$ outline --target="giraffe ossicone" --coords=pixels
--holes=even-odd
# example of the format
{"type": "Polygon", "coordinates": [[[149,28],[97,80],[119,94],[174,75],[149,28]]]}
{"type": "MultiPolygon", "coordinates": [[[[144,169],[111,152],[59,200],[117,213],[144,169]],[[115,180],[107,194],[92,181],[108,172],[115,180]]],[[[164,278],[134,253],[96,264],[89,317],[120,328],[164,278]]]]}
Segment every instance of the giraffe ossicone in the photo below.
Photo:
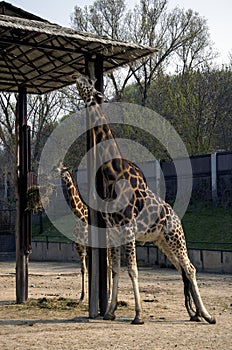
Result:
{"type": "Polygon", "coordinates": [[[115,311],[117,307],[117,299],[120,264],[120,245],[116,246],[114,241],[118,236],[120,244],[122,237],[125,248],[128,270],[133,286],[135,302],[135,317],[132,324],[143,324],[142,309],[139,290],[135,241],[144,242],[153,242],[167,257],[176,268],[182,275],[184,285],[185,305],[191,321],[200,321],[202,317],[209,323],[216,323],[215,318],[209,314],[204,305],[201,298],[196,279],[196,271],[189,259],[183,230],[180,219],[170,205],[151,191],[148,186],[142,172],[138,166],[127,160],[119,157],[120,152],[110,126],[104,113],[96,98],[97,92],[94,86],[95,81],[90,79],[86,76],[77,73],[75,76],[77,88],[80,95],[88,109],[88,116],[91,122],[96,143],[98,147],[97,157],[99,158],[101,165],[99,169],[98,174],[105,186],[105,193],[102,197],[105,201],[105,210],[101,214],[106,223],[109,243],[111,248],[113,280],[112,299],[104,318],[105,320],[115,320],[115,311]],[[115,212],[111,212],[106,209],[110,201],[121,202],[124,194],[122,190],[116,193],[116,185],[119,180],[124,180],[128,181],[133,193],[126,204],[122,209],[115,212]],[[107,148],[105,140],[111,140],[111,146],[107,148]],[[105,163],[103,155],[107,153],[109,160],[105,163]],[[192,300],[195,306],[195,311],[192,306],[192,300]]]}

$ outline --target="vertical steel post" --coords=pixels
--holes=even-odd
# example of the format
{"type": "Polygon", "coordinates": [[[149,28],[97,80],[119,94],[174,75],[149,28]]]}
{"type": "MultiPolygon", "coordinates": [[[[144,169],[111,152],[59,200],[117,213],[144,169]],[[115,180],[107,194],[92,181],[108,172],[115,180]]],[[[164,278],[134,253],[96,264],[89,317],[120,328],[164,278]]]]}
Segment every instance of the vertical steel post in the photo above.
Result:
{"type": "MultiPolygon", "coordinates": [[[[88,268],[89,270],[89,317],[94,318],[98,316],[98,308],[100,308],[100,315],[104,315],[106,311],[108,302],[107,287],[107,264],[106,249],[101,247],[106,247],[106,237],[99,232],[98,227],[104,227],[104,223],[99,213],[93,211],[90,206],[88,215],[89,221],[89,240],[90,245],[89,250],[89,264],[88,268]]],[[[101,58],[90,59],[86,58],[86,73],[92,78],[97,78],[96,89],[103,92],[103,62],[101,58]]],[[[88,154],[87,160],[88,184],[90,190],[90,185],[95,179],[95,171],[97,170],[95,166],[96,162],[96,158],[97,154],[92,155],[88,154]]],[[[88,117],[88,110],[87,112],[87,151],[91,149],[94,145],[93,135],[90,121],[88,117]]],[[[103,192],[103,185],[99,179],[96,179],[96,186],[99,193],[103,192]]],[[[91,200],[97,200],[92,197],[92,193],[89,193],[89,202],[91,206],[91,200]]],[[[99,104],[101,104],[103,100],[98,100],[99,104]]]]}
{"type": "Polygon", "coordinates": [[[213,202],[217,202],[218,197],[217,184],[217,152],[216,152],[212,154],[211,155],[211,186],[212,200],[213,202]]]}
{"type": "Polygon", "coordinates": [[[17,109],[16,128],[18,129],[17,152],[17,184],[18,194],[16,232],[16,303],[24,303],[28,297],[28,257],[31,247],[31,216],[29,211],[26,211],[27,205],[27,174],[30,169],[30,135],[29,128],[27,125],[27,102],[26,87],[20,87],[18,96],[17,109]]]}
{"type": "MultiPolygon", "coordinates": [[[[107,280],[107,251],[106,247],[107,243],[106,240],[105,223],[101,216],[99,212],[97,214],[97,219],[99,227],[101,227],[101,233],[99,233],[99,302],[100,314],[102,317],[105,313],[108,305],[107,280]]],[[[101,56],[97,56],[95,60],[95,74],[96,82],[95,86],[97,90],[103,93],[104,92],[103,77],[103,60],[101,56]]],[[[97,177],[96,182],[96,187],[99,194],[104,194],[105,192],[104,183],[102,182],[102,178],[97,177]]],[[[101,104],[103,103],[103,98],[99,98],[98,103],[101,104]]]]}
{"type": "MultiPolygon", "coordinates": [[[[91,191],[91,186],[94,186],[94,176],[96,160],[96,154],[92,153],[87,153],[87,170],[88,196],[89,203],[88,214],[88,224],[89,222],[88,232],[89,250],[88,248],[89,262],[88,266],[89,286],[89,318],[95,318],[98,316],[99,298],[98,300],[99,290],[99,252],[97,247],[98,245],[98,225],[96,212],[92,208],[92,204],[96,199],[91,191]]],[[[87,152],[94,147],[94,141],[92,125],[91,121],[89,117],[88,108],[86,111],[87,141],[87,152]]],[[[86,59],[86,73],[90,78],[94,78],[95,73],[94,70],[94,63],[88,56],[86,59]]]]}

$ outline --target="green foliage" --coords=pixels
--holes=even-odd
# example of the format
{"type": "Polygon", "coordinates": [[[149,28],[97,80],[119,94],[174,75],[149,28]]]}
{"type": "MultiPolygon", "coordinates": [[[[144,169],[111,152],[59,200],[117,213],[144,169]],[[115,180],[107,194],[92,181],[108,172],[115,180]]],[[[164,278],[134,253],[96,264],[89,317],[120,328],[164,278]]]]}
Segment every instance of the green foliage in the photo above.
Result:
{"type": "Polygon", "coordinates": [[[188,209],[182,221],[184,229],[188,247],[214,249],[232,249],[232,215],[231,208],[227,209],[221,206],[209,204],[197,203],[199,204],[192,204],[188,209]],[[191,243],[193,242],[206,242],[204,243],[191,243]]]}
{"type": "Polygon", "coordinates": [[[87,146],[87,136],[85,132],[84,134],[83,134],[75,140],[75,141],[71,146],[65,156],[64,163],[65,164],[70,168],[74,170],[77,170],[79,164],[83,158],[86,154],[87,146]]]}
{"type": "Polygon", "coordinates": [[[58,242],[62,242],[66,243],[67,242],[71,242],[69,239],[56,229],[50,221],[47,216],[43,216],[42,220],[43,222],[43,232],[40,232],[41,228],[39,223],[37,219],[32,226],[32,237],[33,241],[41,241],[58,242]]]}
{"type": "MultiPolygon", "coordinates": [[[[204,67],[200,70],[190,70],[171,75],[166,75],[161,73],[152,81],[147,98],[147,107],[155,111],[171,122],[175,129],[181,137],[185,144],[190,155],[195,155],[207,153],[211,153],[218,150],[232,150],[232,101],[231,97],[232,93],[232,65],[225,70],[220,69],[204,67]]],[[[134,84],[125,89],[123,100],[139,104],[143,103],[142,102],[139,95],[139,88],[138,84],[134,84]]]]}
{"type": "MultiPolygon", "coordinates": [[[[231,208],[227,209],[221,206],[216,206],[212,204],[195,203],[190,205],[182,220],[184,230],[188,248],[198,248],[215,249],[232,250],[232,215],[231,208]]],[[[39,234],[40,227],[38,222],[33,225],[33,241],[65,242],[71,242],[68,238],[59,232],[51,223],[47,217],[43,217],[44,232],[39,234]]],[[[69,236],[73,235],[69,232],[69,236]]]]}

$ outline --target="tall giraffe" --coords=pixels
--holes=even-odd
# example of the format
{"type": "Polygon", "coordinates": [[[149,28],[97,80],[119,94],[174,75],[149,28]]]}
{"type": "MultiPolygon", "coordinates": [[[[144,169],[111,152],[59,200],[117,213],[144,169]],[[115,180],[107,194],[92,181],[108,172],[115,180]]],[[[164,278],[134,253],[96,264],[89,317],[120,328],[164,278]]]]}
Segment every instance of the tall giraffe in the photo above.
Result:
{"type": "Polygon", "coordinates": [[[57,169],[66,186],[69,201],[71,209],[74,214],[78,219],[76,221],[74,231],[75,247],[80,257],[81,266],[82,284],[81,294],[80,299],[81,303],[84,299],[86,294],[87,276],[86,258],[87,254],[88,229],[88,208],[83,202],[79,194],[78,188],[70,171],[61,162],[57,169]]]}
{"type": "MultiPolygon", "coordinates": [[[[68,197],[69,202],[71,209],[74,214],[78,219],[76,222],[74,230],[75,247],[80,257],[81,267],[82,281],[82,285],[80,301],[81,302],[85,299],[86,291],[87,279],[87,275],[86,258],[88,254],[88,208],[82,200],[80,195],[78,186],[68,168],[63,165],[65,164],[61,163],[57,169],[66,186],[68,197]]],[[[109,285],[109,298],[111,298],[112,281],[111,269],[112,271],[111,262],[111,257],[109,249],[107,251],[107,262],[109,285]]]]}
{"type": "Polygon", "coordinates": [[[102,179],[106,187],[105,204],[105,209],[102,214],[108,229],[108,237],[111,248],[113,280],[112,300],[104,317],[107,320],[114,320],[117,303],[118,282],[120,265],[120,246],[119,241],[115,245],[115,235],[124,240],[129,275],[132,281],[135,300],[135,317],[132,324],[143,324],[142,311],[138,281],[135,240],[142,242],[154,242],[182,275],[184,285],[185,305],[191,321],[199,321],[203,318],[210,323],[216,323],[215,318],[208,313],[201,299],[196,279],[196,271],[188,257],[183,229],[179,218],[170,205],[154,194],[148,187],[141,171],[137,166],[122,158],[115,139],[102,108],[98,104],[96,98],[100,93],[94,88],[94,81],[76,72],[74,76],[79,94],[85,103],[92,126],[98,154],[100,165],[98,174],[102,179]],[[116,208],[126,202],[122,209],[117,209],[113,212],[108,209],[113,200],[116,204],[116,208]],[[192,307],[192,300],[195,305],[195,311],[192,307]]]}

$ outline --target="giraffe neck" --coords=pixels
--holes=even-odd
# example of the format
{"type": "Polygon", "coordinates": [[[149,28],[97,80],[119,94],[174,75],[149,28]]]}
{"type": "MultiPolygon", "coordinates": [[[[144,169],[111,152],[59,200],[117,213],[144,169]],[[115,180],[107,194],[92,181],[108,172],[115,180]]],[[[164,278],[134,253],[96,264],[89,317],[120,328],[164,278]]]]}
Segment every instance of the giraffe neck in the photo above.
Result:
{"type": "Polygon", "coordinates": [[[101,105],[99,105],[94,97],[92,97],[91,101],[88,106],[89,117],[93,128],[94,136],[96,145],[98,145],[98,153],[99,159],[103,164],[107,160],[119,158],[122,158],[122,155],[118,146],[117,142],[114,137],[111,127],[101,105]]]}
{"type": "MultiPolygon", "coordinates": [[[[123,158],[117,143],[112,132],[110,125],[101,107],[94,98],[89,107],[89,117],[92,123],[96,144],[98,147],[97,152],[97,156],[99,160],[99,170],[103,176],[103,180],[106,185],[104,195],[105,198],[117,198],[118,203],[125,193],[129,191],[129,187],[139,191],[144,194],[147,187],[146,181],[142,172],[137,166],[128,160],[123,158]],[[116,194],[115,186],[120,179],[124,179],[129,181],[130,185],[125,185],[122,188],[118,187],[118,193],[116,194]]],[[[140,203],[136,203],[136,206],[140,207],[140,203]]],[[[131,191],[128,197],[132,195],[131,191]]],[[[139,212],[135,208],[134,211],[139,212]]]]}
{"type": "Polygon", "coordinates": [[[88,209],[86,205],[83,202],[80,196],[78,187],[71,174],[67,169],[61,176],[64,181],[66,185],[68,196],[69,201],[71,209],[75,216],[79,218],[83,221],[88,222],[87,216],[88,214],[88,209]]]}
{"type": "Polygon", "coordinates": [[[96,82],[77,72],[75,75],[77,88],[80,96],[85,103],[88,110],[89,123],[93,133],[93,142],[96,146],[96,156],[95,158],[97,162],[95,165],[96,169],[100,172],[99,174],[102,179],[105,186],[104,196],[110,199],[123,197],[125,190],[125,182],[119,182],[120,179],[124,179],[129,181],[129,184],[133,191],[133,195],[132,204],[128,204],[133,206],[130,217],[134,216],[134,207],[141,207],[137,200],[137,197],[143,197],[147,196],[144,192],[147,187],[146,182],[140,169],[129,161],[123,158],[116,140],[113,135],[110,125],[105,115],[103,110],[97,101],[97,96],[103,97],[101,93],[96,90],[94,84],[96,82]]]}
{"type": "MultiPolygon", "coordinates": [[[[76,80],[76,85],[80,96],[83,100],[87,109],[90,126],[93,130],[95,139],[95,144],[99,144],[104,141],[109,140],[113,141],[112,147],[109,147],[105,144],[104,146],[106,153],[110,150],[106,149],[108,148],[114,148],[114,152],[115,150],[119,150],[114,138],[111,128],[105,115],[102,108],[102,105],[99,105],[97,98],[103,98],[102,93],[96,90],[94,85],[96,81],[91,79],[87,76],[83,75],[76,71],[73,76],[76,80]]],[[[117,154],[110,154],[111,158],[117,156],[122,156],[117,152],[117,154]]],[[[114,153],[113,149],[111,151],[111,153],[114,153]]]]}

